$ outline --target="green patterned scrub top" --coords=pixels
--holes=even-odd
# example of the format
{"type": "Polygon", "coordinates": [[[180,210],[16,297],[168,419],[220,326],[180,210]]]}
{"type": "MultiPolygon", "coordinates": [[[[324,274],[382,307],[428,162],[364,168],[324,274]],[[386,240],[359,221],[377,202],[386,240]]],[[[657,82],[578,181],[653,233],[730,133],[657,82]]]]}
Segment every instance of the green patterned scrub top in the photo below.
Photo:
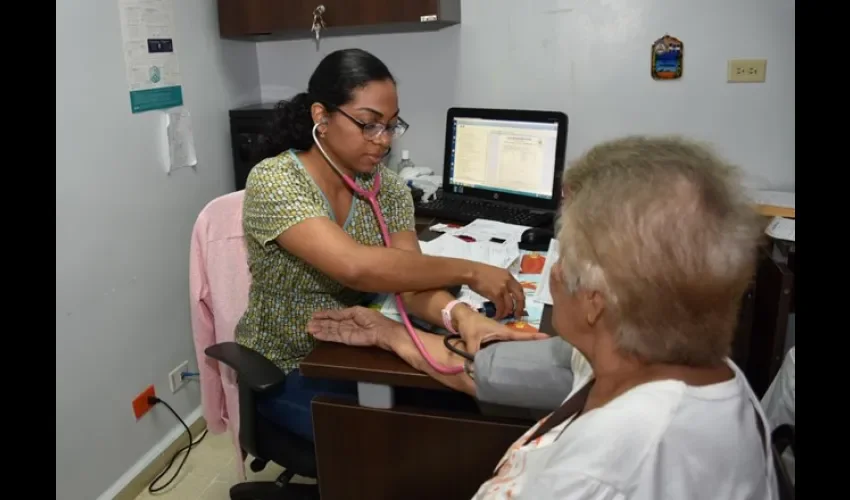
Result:
{"type": "MultiPolygon", "coordinates": [[[[325,217],[336,221],[329,202],[297,157],[293,149],[274,157],[263,160],[252,169],[246,183],[242,220],[247,246],[251,282],[248,307],[236,327],[236,341],[259,352],[288,374],[313,348],[315,341],[306,330],[307,323],[315,311],[349,307],[363,302],[369,296],[345,287],[276,244],[276,238],[286,230],[304,220],[316,217],[325,217]]],[[[380,165],[378,169],[382,177],[378,199],[391,233],[415,230],[414,209],[411,193],[397,174],[380,165]]],[[[343,230],[361,245],[383,246],[383,242],[377,221],[368,202],[355,195],[343,230]]],[[[372,187],[372,175],[364,175],[357,178],[358,184],[368,190],[372,187]]]]}

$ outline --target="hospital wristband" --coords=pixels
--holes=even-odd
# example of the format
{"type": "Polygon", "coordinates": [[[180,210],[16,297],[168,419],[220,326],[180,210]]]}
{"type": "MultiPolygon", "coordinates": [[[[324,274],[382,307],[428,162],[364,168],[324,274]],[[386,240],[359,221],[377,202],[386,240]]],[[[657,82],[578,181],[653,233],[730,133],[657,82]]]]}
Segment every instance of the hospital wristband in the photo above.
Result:
{"type": "Polygon", "coordinates": [[[467,306],[464,302],[457,300],[452,300],[443,308],[441,312],[444,326],[450,333],[454,334],[458,334],[452,324],[452,320],[451,311],[456,305],[461,304],[467,306]]]}

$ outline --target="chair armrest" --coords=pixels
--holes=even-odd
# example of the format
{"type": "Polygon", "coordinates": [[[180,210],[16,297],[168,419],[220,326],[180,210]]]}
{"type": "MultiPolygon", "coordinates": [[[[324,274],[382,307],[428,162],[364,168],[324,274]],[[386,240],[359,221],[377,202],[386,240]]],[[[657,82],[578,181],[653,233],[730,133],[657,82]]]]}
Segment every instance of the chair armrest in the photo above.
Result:
{"type": "Polygon", "coordinates": [[[244,383],[253,390],[260,393],[267,391],[271,388],[285,381],[286,377],[283,371],[261,354],[254,350],[234,342],[223,342],[209,347],[205,349],[205,354],[211,358],[223,363],[233,369],[237,373],[239,384],[244,383]]]}
{"type": "Polygon", "coordinates": [[[792,452],[796,457],[795,425],[789,424],[786,423],[778,426],[773,431],[771,437],[774,446],[779,454],[783,453],[787,447],[791,446],[792,452]]]}

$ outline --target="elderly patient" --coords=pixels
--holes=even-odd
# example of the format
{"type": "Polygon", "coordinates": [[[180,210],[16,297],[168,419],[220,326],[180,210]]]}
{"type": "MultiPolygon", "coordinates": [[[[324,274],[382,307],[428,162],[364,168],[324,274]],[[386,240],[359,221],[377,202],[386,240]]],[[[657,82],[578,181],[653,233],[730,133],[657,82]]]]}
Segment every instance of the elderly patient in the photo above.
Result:
{"type": "MultiPolygon", "coordinates": [[[[553,327],[560,339],[503,343],[483,348],[464,374],[453,376],[436,374],[421,357],[402,326],[370,310],[357,308],[316,314],[308,329],[319,339],[357,345],[379,345],[453,388],[475,395],[478,359],[490,349],[519,346],[528,352],[553,349],[553,341],[567,347],[571,360],[566,366],[574,379],[558,407],[511,446],[495,468],[494,476],[482,485],[474,498],[569,499],[777,499],[775,477],[764,415],[741,370],[727,357],[737,321],[739,302],[754,271],[756,246],[760,234],[757,217],[746,200],[735,170],[705,148],[679,139],[635,137],[612,141],[593,148],[565,172],[564,199],[558,236],[561,258],[552,271],[553,327]]],[[[440,336],[418,332],[430,353],[443,363],[462,363],[462,359],[444,349],[440,336]]],[[[512,387],[515,392],[535,392],[535,366],[526,364],[525,383],[512,387]]],[[[541,380],[553,379],[544,370],[564,370],[563,366],[543,363],[536,371],[541,380]]]]}

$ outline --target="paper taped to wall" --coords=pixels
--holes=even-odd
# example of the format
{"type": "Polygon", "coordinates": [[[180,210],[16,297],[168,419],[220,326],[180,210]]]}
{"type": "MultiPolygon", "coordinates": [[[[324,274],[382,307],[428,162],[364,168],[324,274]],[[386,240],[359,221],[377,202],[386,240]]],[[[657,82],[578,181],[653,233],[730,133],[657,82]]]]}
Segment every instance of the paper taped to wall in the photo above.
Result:
{"type": "Polygon", "coordinates": [[[190,112],[184,108],[176,110],[165,112],[165,129],[167,156],[165,160],[166,172],[169,173],[177,169],[185,167],[193,167],[197,165],[197,159],[194,144],[190,112]]]}

